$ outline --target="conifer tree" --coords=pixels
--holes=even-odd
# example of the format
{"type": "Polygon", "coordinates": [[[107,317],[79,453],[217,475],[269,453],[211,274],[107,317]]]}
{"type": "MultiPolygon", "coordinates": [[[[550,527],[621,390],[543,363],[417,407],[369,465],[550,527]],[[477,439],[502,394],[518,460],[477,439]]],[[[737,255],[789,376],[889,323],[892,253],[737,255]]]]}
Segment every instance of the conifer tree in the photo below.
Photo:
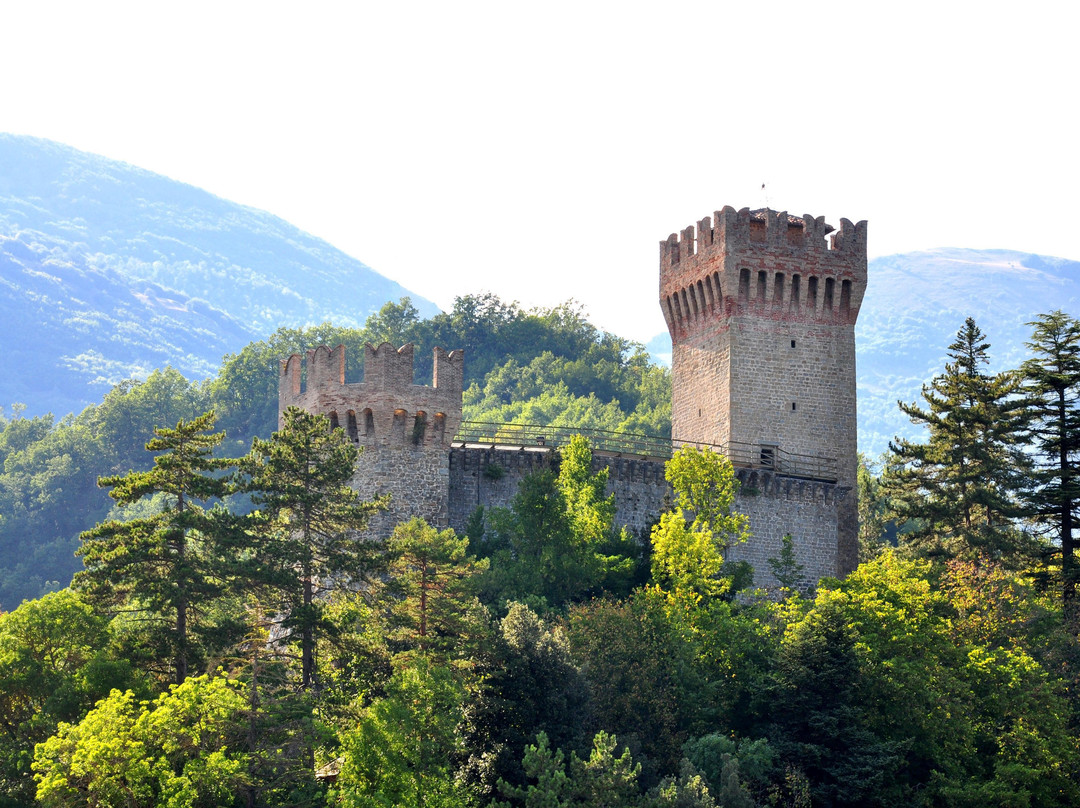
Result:
{"type": "Polygon", "coordinates": [[[1021,445],[1024,410],[1018,391],[1020,382],[1015,373],[986,374],[982,368],[988,363],[988,343],[972,318],[968,318],[948,350],[949,361],[943,372],[922,388],[925,407],[900,402],[900,407],[913,423],[927,427],[927,441],[921,442],[898,438],[890,443],[891,455],[882,481],[892,515],[899,522],[911,521],[916,527],[902,537],[917,550],[928,555],[967,556],[983,553],[1019,565],[1030,559],[1035,549],[1014,523],[1022,513],[1017,493],[1024,483],[1026,464],[1021,445]]]}
{"type": "Polygon", "coordinates": [[[1036,484],[1029,492],[1026,502],[1030,516],[1052,534],[1061,554],[1062,592],[1066,616],[1075,619],[1078,576],[1074,531],[1077,525],[1080,506],[1080,322],[1058,310],[1041,316],[1029,325],[1034,327],[1032,338],[1026,345],[1035,353],[1022,367],[1031,434],[1038,452],[1034,477],[1036,484]]]}
{"type": "Polygon", "coordinates": [[[180,420],[175,428],[157,428],[146,450],[159,453],[151,470],[101,478],[98,485],[111,487],[110,496],[124,507],[156,495],[163,506],[157,513],[125,521],[107,521],[80,535],[85,570],[77,575],[74,584],[92,596],[116,604],[124,602],[127,608],[164,623],[162,639],[172,655],[177,685],[187,678],[191,652],[190,633],[205,604],[222,593],[219,544],[224,522],[222,515],[204,509],[205,502],[227,495],[228,481],[214,473],[236,464],[235,460],[213,458],[212,451],[225,437],[224,433],[211,433],[215,418],[212,410],[189,421],[180,420]]]}
{"type": "Polygon", "coordinates": [[[338,428],[331,431],[329,419],[291,406],[284,412],[282,428],[268,440],[254,439],[249,455],[241,462],[245,478],[240,487],[251,494],[252,501],[259,509],[250,519],[250,535],[254,545],[257,579],[275,593],[277,607],[287,614],[283,626],[294,639],[299,638],[301,661],[301,685],[305,690],[314,684],[316,637],[322,622],[321,590],[336,578],[355,579],[370,571],[377,549],[375,541],[359,541],[355,534],[366,526],[369,516],[383,505],[381,501],[363,502],[349,485],[360,449],[338,428]]]}

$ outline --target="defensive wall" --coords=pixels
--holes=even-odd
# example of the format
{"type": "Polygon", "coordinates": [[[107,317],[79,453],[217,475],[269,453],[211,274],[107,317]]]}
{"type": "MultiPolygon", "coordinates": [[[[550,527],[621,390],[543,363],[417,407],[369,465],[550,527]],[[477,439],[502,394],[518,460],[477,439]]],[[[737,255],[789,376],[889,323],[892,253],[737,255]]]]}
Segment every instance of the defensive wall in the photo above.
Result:
{"type": "MultiPolygon", "coordinates": [[[[741,484],[734,508],[749,517],[753,540],[730,551],[729,559],[753,564],[757,585],[772,585],[768,559],[779,555],[783,535],[791,533],[806,583],[852,570],[857,562],[855,372],[854,326],[866,287],[866,223],[843,220],[837,232],[820,217],[726,207],[660,243],[660,302],[673,342],[673,427],[671,441],[624,436],[610,445],[594,443],[593,469],[609,468],[609,491],[616,496],[616,525],[628,527],[641,541],[672,499],[663,465],[673,446],[702,445],[729,456],[741,484]]],[[[281,361],[279,410],[293,405],[325,415],[363,449],[352,485],[366,498],[390,493],[391,508],[372,522],[369,531],[382,536],[402,520],[419,515],[433,524],[463,530],[475,508],[509,507],[523,478],[536,470],[557,468],[560,437],[542,427],[503,424],[479,433],[462,420],[463,352],[435,348],[433,385],[413,384],[413,347],[384,345],[366,347],[363,382],[345,383],[345,347],[321,347],[281,361]]]]}

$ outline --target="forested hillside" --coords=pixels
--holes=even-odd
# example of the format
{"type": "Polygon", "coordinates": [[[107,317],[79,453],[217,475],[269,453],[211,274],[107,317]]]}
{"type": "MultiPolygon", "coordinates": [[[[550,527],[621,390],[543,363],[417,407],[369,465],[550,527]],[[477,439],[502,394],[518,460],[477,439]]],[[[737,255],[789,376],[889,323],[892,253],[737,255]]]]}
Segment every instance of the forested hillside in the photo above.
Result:
{"type": "Polygon", "coordinates": [[[410,294],[424,314],[435,314],[437,307],[326,243],[267,213],[228,202],[204,191],[137,168],[41,139],[0,134],[0,320],[5,326],[2,344],[9,367],[20,369],[0,377],[0,405],[22,402],[33,416],[52,411],[58,418],[96,401],[116,383],[171,364],[192,380],[214,376],[222,357],[282,326],[302,327],[328,321],[357,328],[386,301],[410,294]]]}
{"type": "Polygon", "coordinates": [[[670,378],[666,370],[651,363],[639,345],[596,330],[571,303],[551,310],[524,311],[489,295],[459,297],[452,312],[423,319],[408,300],[384,305],[361,329],[326,325],[309,328],[285,328],[226,357],[217,376],[206,381],[191,380],[172,367],[154,371],[144,382],[126,381],[113,388],[99,403],[63,420],[0,410],[0,608],[14,608],[20,601],[66,585],[80,564],[74,555],[78,534],[106,516],[112,503],[96,483],[98,477],[146,467],[150,460],[143,447],[155,426],[172,424],[212,409],[227,437],[219,453],[236,457],[246,452],[254,437],[268,438],[277,424],[278,360],[321,344],[347,345],[346,381],[360,381],[365,343],[415,343],[417,382],[430,383],[432,347],[466,347],[466,418],[487,421],[537,423],[668,435],[670,431],[670,378]]]}

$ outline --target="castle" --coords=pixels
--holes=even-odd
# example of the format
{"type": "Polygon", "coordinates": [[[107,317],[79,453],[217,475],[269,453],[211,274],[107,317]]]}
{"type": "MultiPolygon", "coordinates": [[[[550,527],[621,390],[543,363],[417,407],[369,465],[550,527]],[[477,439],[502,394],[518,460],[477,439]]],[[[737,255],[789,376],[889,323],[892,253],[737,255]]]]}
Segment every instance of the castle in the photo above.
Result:
{"type": "MultiPolygon", "coordinates": [[[[730,551],[729,560],[750,562],[758,585],[771,584],[767,559],[779,555],[782,535],[790,533],[807,582],[850,571],[857,565],[855,326],[867,279],[866,223],[842,220],[838,231],[817,217],[726,207],[660,243],[660,303],[672,340],[673,408],[671,446],[703,445],[728,454],[742,485],[734,507],[749,516],[753,540],[730,551]]],[[[306,356],[306,385],[302,385],[303,359],[297,354],[281,362],[279,413],[292,404],[327,416],[363,448],[353,484],[363,497],[391,493],[390,507],[368,529],[382,535],[403,519],[415,516],[462,531],[475,507],[509,506],[523,476],[558,462],[556,449],[543,440],[462,434],[463,353],[435,348],[433,385],[414,385],[412,345],[366,347],[363,382],[344,383],[344,347],[309,350],[306,356]]],[[[608,466],[610,488],[616,495],[616,520],[643,539],[670,497],[661,453],[594,449],[594,468],[608,466]]]]}

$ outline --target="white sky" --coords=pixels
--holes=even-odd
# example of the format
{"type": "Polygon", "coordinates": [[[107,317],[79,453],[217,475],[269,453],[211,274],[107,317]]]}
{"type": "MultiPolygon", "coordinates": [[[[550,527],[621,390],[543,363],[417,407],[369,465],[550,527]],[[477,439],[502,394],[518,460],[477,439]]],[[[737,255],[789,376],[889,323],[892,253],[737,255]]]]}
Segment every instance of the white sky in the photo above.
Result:
{"type": "Polygon", "coordinates": [[[828,3],[763,1],[688,3],[491,2],[217,2],[6,2],[0,10],[0,131],[40,136],[131,163],[279,215],[448,309],[456,294],[488,290],[531,307],[576,298],[600,327],[643,341],[664,330],[656,298],[658,241],[724,205],[761,207],[868,221],[872,256],[943,246],[1016,249],[1079,259],[1078,50],[1080,4],[1039,2],[828,3]]]}

